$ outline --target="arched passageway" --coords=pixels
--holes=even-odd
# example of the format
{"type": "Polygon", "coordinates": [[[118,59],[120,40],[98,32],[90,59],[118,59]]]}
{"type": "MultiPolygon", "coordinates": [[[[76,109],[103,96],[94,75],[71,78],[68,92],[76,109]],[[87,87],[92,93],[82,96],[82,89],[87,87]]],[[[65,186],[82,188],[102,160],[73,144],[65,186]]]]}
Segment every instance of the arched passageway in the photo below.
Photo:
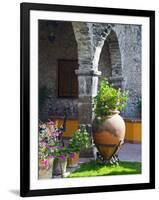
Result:
{"type": "Polygon", "coordinates": [[[100,78],[99,79],[99,83],[102,78],[107,78],[109,82],[113,83],[115,87],[119,87],[122,88],[122,84],[123,80],[122,75],[122,65],[120,49],[117,36],[114,30],[112,29],[108,36],[106,38],[102,47],[100,48],[102,48],[98,64],[98,70],[102,72],[102,74],[100,78]]]}

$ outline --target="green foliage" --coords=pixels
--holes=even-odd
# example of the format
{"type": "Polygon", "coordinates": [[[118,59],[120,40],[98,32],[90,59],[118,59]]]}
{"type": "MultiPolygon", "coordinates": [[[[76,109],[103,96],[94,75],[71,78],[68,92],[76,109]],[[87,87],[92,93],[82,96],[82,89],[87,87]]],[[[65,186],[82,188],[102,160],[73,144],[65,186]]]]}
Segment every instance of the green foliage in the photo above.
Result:
{"type": "Polygon", "coordinates": [[[90,146],[90,138],[89,134],[86,130],[85,125],[81,125],[80,128],[81,129],[76,130],[73,135],[69,142],[69,148],[73,149],[74,152],[78,152],[82,149],[87,148],[90,146]]]}
{"type": "Polygon", "coordinates": [[[75,132],[72,137],[69,141],[69,143],[67,146],[63,146],[63,145],[59,139],[60,135],[61,137],[62,132],[60,128],[58,128],[58,122],[56,121],[50,121],[48,122],[39,124],[39,159],[43,160],[47,160],[48,158],[52,158],[56,159],[65,160],[66,157],[71,156],[69,157],[73,156],[74,151],[75,152],[79,152],[82,148],[86,148],[89,147],[90,143],[90,139],[89,134],[86,130],[85,125],[81,125],[80,127],[81,128],[76,131],[75,132]]]}
{"type": "Polygon", "coordinates": [[[39,159],[44,160],[44,159],[47,160],[48,158],[52,158],[61,159],[63,160],[72,153],[73,153],[70,148],[66,148],[68,147],[62,145],[60,140],[59,139],[62,133],[61,128],[58,128],[58,122],[56,121],[51,121],[51,120],[48,122],[39,124],[39,159]]]}
{"type": "Polygon", "coordinates": [[[110,164],[100,163],[96,161],[89,161],[91,162],[84,163],[80,165],[80,168],[74,171],[68,176],[69,178],[82,177],[87,177],[100,176],[117,175],[135,174],[140,174],[141,172],[141,163],[139,162],[129,162],[123,161],[119,163],[119,166],[115,165],[114,166],[110,164]]]}
{"type": "Polygon", "coordinates": [[[42,110],[43,107],[46,101],[46,100],[50,98],[50,91],[51,93],[50,89],[45,86],[44,86],[40,88],[39,89],[39,110],[42,110]]]}
{"type": "Polygon", "coordinates": [[[139,97],[137,102],[137,106],[140,113],[141,113],[142,108],[142,104],[141,97],[139,97]]]}
{"type": "Polygon", "coordinates": [[[101,116],[99,117],[110,115],[112,111],[117,110],[123,110],[126,106],[126,102],[128,99],[128,91],[121,91],[120,87],[119,89],[114,88],[111,84],[110,85],[106,79],[102,79],[104,80],[101,80],[99,89],[96,97],[94,97],[94,101],[93,105],[96,116],[101,116]]]}

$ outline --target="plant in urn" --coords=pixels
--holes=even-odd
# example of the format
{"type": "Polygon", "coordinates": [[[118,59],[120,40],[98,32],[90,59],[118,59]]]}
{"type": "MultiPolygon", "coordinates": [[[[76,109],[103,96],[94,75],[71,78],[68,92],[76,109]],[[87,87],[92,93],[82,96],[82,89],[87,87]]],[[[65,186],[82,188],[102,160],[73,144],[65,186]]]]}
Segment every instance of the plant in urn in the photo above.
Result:
{"type": "Polygon", "coordinates": [[[123,110],[126,106],[126,102],[128,99],[128,91],[122,91],[119,87],[119,89],[114,88],[113,85],[109,84],[107,80],[103,79],[100,83],[99,89],[97,94],[94,98],[93,108],[94,108],[95,117],[92,128],[94,142],[97,148],[103,159],[104,160],[109,161],[114,157],[112,156],[116,155],[121,145],[124,141],[125,133],[125,123],[123,119],[119,114],[121,110],[123,110]]]}

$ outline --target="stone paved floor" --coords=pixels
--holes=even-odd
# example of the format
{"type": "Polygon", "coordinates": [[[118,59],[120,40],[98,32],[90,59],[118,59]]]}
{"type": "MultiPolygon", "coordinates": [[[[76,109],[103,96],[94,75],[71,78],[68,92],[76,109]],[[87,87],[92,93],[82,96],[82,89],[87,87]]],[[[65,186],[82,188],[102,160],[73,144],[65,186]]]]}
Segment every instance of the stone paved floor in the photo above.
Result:
{"type": "Polygon", "coordinates": [[[127,161],[136,161],[141,162],[141,144],[137,144],[125,143],[120,150],[118,155],[120,160],[127,161]]]}
{"type": "MultiPolygon", "coordinates": [[[[135,144],[129,143],[125,143],[120,150],[118,154],[120,160],[123,161],[133,161],[131,162],[136,161],[141,162],[141,144],[135,144]]],[[[80,163],[86,162],[91,158],[80,158],[80,163]]],[[[93,159],[92,157],[91,159],[93,159]]]]}

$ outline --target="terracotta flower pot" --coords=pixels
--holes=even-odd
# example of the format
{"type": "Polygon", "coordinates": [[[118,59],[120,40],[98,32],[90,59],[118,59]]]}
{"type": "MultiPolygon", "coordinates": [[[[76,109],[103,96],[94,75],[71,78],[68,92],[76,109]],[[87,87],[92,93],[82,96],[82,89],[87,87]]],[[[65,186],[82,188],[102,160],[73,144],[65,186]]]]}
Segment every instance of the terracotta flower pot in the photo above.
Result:
{"type": "Polygon", "coordinates": [[[99,152],[105,160],[110,160],[114,154],[115,152],[116,154],[119,149],[122,142],[123,143],[125,135],[125,123],[121,116],[119,115],[119,111],[114,111],[111,115],[104,118],[95,118],[95,120],[93,122],[93,136],[94,142],[99,152]]]}
{"type": "Polygon", "coordinates": [[[38,175],[39,179],[53,178],[52,177],[52,169],[53,159],[51,158],[47,159],[45,161],[43,160],[39,160],[39,166],[38,164],[39,170],[38,175]]]}
{"type": "Polygon", "coordinates": [[[70,167],[74,167],[78,166],[79,157],[79,153],[74,152],[72,157],[69,157],[68,160],[68,165],[66,166],[70,167]]]}

